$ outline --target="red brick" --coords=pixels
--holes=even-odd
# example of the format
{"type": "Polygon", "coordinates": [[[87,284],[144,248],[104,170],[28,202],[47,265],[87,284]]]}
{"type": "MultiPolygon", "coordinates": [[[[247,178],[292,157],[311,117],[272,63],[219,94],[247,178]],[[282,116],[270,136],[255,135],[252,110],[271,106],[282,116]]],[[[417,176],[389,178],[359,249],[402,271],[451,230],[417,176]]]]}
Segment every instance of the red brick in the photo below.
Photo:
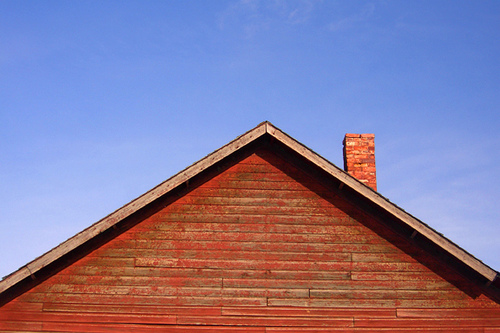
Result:
{"type": "Polygon", "coordinates": [[[375,159],[374,138],[374,134],[346,134],[344,140],[344,170],[354,177],[373,189],[377,190],[376,176],[375,159]]]}

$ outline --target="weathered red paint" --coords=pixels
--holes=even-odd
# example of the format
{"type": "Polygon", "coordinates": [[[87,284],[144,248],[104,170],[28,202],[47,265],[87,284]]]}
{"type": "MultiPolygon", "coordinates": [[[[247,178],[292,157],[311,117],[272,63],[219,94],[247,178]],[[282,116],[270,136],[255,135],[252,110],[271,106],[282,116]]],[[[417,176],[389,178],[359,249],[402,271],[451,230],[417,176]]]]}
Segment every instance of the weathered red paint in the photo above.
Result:
{"type": "Polygon", "coordinates": [[[385,238],[368,227],[374,222],[356,208],[328,191],[315,179],[267,151],[258,151],[190,192],[117,237],[0,308],[0,332],[33,332],[193,332],[243,331],[248,332],[310,332],[370,330],[413,331],[417,328],[424,328],[428,331],[452,331],[485,332],[488,328],[500,328],[500,305],[484,296],[471,297],[452,281],[442,277],[399,247],[398,241],[385,238]]]}

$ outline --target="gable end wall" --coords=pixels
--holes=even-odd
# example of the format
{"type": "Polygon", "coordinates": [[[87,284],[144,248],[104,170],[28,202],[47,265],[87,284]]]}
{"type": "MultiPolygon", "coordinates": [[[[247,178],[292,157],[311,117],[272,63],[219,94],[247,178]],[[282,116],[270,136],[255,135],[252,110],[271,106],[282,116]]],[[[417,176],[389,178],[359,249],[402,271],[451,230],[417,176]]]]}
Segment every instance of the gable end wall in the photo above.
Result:
{"type": "Polygon", "coordinates": [[[165,202],[142,221],[0,308],[0,331],[33,332],[103,332],[204,331],[220,331],[271,332],[287,328],[287,332],[326,329],[348,331],[370,328],[408,330],[416,329],[470,331],[484,332],[500,326],[500,306],[483,295],[471,295],[448,275],[440,276],[414,256],[418,251],[404,245],[399,237],[392,237],[390,231],[376,228],[376,222],[315,178],[280,158],[273,151],[258,149],[212,178],[200,180],[185,194],[165,202]]]}

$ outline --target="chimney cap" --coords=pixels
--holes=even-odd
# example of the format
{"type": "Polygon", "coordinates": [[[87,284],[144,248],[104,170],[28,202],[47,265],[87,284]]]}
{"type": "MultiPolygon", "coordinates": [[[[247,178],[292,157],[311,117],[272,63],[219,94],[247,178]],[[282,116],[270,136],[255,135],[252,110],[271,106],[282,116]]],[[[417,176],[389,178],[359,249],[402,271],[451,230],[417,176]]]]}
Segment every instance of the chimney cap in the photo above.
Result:
{"type": "Polygon", "coordinates": [[[346,133],[345,135],[346,139],[347,137],[358,138],[374,138],[375,136],[375,134],[370,133],[358,134],[350,133],[346,133]]]}

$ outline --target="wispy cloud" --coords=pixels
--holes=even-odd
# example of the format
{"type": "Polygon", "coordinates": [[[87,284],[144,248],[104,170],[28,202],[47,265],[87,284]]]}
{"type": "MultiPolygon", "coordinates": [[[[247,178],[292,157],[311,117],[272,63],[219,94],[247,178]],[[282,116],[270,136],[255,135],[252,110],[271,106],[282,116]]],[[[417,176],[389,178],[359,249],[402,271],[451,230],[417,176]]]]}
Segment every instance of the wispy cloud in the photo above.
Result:
{"type": "Polygon", "coordinates": [[[362,7],[360,12],[353,14],[337,20],[333,22],[328,25],[328,29],[335,32],[338,31],[350,29],[361,23],[369,20],[373,15],[375,10],[375,6],[373,3],[369,3],[362,7]]]}
{"type": "Polygon", "coordinates": [[[266,31],[277,25],[290,25],[303,24],[309,21],[318,4],[322,2],[321,0],[301,0],[291,1],[277,0],[273,1],[251,0],[241,0],[227,7],[219,16],[218,21],[218,25],[221,30],[232,29],[241,29],[244,33],[246,37],[252,37],[256,34],[262,31],[266,31]]]}
{"type": "Polygon", "coordinates": [[[310,20],[313,12],[317,7],[316,6],[323,1],[311,0],[293,1],[275,0],[274,5],[280,12],[282,17],[287,23],[292,24],[299,24],[304,23],[310,20]]]}

